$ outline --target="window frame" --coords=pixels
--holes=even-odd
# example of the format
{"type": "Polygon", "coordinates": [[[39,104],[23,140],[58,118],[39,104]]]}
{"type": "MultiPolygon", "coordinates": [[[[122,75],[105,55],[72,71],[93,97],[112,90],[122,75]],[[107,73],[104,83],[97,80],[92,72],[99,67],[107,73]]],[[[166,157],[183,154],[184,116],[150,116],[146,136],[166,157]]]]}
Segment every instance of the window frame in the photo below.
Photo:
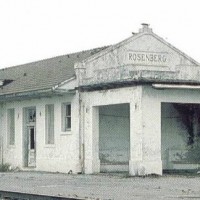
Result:
{"type": "Polygon", "coordinates": [[[72,126],[72,114],[71,110],[72,111],[71,107],[72,107],[70,102],[64,102],[63,104],[62,102],[61,111],[61,131],[68,134],[71,132],[72,126]],[[69,126],[68,124],[69,122],[69,126]]]}
{"type": "Polygon", "coordinates": [[[15,129],[15,109],[13,108],[8,108],[7,111],[7,142],[8,146],[15,146],[15,141],[16,143],[15,138],[16,140],[15,132],[16,134],[15,129]],[[13,122],[13,127],[11,127],[11,123],[13,122]],[[10,118],[12,117],[13,119],[10,118]],[[12,138],[10,137],[13,136],[12,138]]]}
{"type": "Polygon", "coordinates": [[[54,104],[46,104],[45,107],[45,145],[55,145],[55,108],[54,104]],[[52,127],[52,132],[50,132],[50,130],[52,127]],[[50,110],[51,108],[51,112],[50,110]]]}

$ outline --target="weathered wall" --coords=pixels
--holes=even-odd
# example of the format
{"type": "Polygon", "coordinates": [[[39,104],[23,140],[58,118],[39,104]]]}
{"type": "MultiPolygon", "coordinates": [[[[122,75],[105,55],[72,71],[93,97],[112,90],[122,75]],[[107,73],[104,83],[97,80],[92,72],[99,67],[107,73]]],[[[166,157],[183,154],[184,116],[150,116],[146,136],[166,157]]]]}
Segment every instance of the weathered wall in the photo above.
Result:
{"type": "Polygon", "coordinates": [[[36,108],[36,170],[48,171],[57,172],[68,172],[69,170],[73,170],[73,172],[78,172],[82,169],[80,168],[79,155],[79,128],[77,124],[79,124],[79,119],[78,96],[76,95],[64,95],[66,96],[58,97],[46,98],[31,100],[13,102],[7,103],[4,107],[5,111],[9,108],[15,108],[15,131],[16,137],[14,146],[7,146],[7,139],[6,114],[4,111],[2,115],[2,122],[3,126],[1,130],[4,137],[4,163],[9,163],[15,167],[19,167],[23,169],[23,131],[23,108],[35,106],[36,108]],[[54,104],[54,109],[55,145],[45,145],[45,104],[54,104]],[[61,132],[61,111],[62,103],[66,102],[72,102],[72,127],[71,131],[67,132],[61,132]]]}
{"type": "Polygon", "coordinates": [[[195,62],[191,59],[160,38],[156,35],[150,32],[146,32],[142,33],[136,34],[130,38],[116,45],[115,45],[88,59],[82,64],[77,65],[77,74],[78,78],[80,74],[80,85],[100,84],[101,83],[121,81],[143,80],[176,81],[174,80],[184,81],[188,81],[192,80],[196,81],[200,81],[199,76],[199,68],[195,62]],[[79,67],[81,71],[78,71],[79,67]]]}
{"type": "MultiPolygon", "coordinates": [[[[162,174],[161,158],[160,153],[159,131],[151,135],[147,133],[144,138],[143,132],[144,126],[143,128],[142,88],[140,85],[131,87],[90,92],[85,92],[81,94],[83,111],[84,115],[82,120],[83,122],[83,130],[85,149],[85,156],[84,154],[85,162],[85,173],[95,173],[100,171],[99,148],[99,129],[98,131],[99,123],[98,125],[99,107],[104,106],[119,104],[124,104],[126,103],[130,105],[130,147],[129,168],[129,172],[131,175],[155,173],[162,174]],[[148,147],[150,148],[144,151],[144,147],[148,147]],[[151,141],[155,141],[153,146],[151,141]],[[156,149],[156,151],[152,151],[152,149],[156,149]]],[[[150,112],[150,119],[152,119],[152,112],[150,112]]]]}
{"type": "MultiPolygon", "coordinates": [[[[81,105],[82,109],[82,127],[83,127],[82,131],[84,146],[84,163],[85,173],[93,173],[100,172],[99,148],[99,116],[100,118],[99,111],[100,106],[109,106],[119,104],[130,104],[130,105],[134,103],[134,98],[137,98],[137,96],[140,96],[140,87],[133,87],[131,88],[116,89],[99,91],[81,93],[81,97],[82,101],[81,105]]],[[[135,140],[135,145],[132,151],[137,151],[137,148],[141,148],[138,140],[135,140]]],[[[130,117],[130,121],[135,121],[131,112],[130,117]]],[[[130,132],[134,133],[133,128],[134,127],[130,127],[130,132]]],[[[102,112],[100,108],[100,113],[102,112]]]]}
{"type": "MultiPolygon", "coordinates": [[[[82,120],[83,134],[83,138],[85,138],[85,167],[86,173],[99,172],[99,157],[98,148],[99,130],[97,130],[99,117],[99,106],[112,105],[122,103],[130,103],[130,150],[129,171],[131,175],[140,174],[139,175],[153,173],[162,174],[161,147],[161,102],[184,102],[191,103],[191,101],[198,101],[199,97],[197,92],[193,91],[167,90],[160,91],[144,84],[143,86],[135,86],[124,88],[90,92],[84,92],[82,95],[82,106],[84,115],[82,120]],[[187,98],[191,96],[192,100],[187,98]]],[[[96,89],[92,85],[98,86],[96,88],[112,87],[116,82],[118,86],[132,81],[145,83],[154,82],[181,82],[188,83],[195,82],[200,82],[199,70],[200,68],[198,63],[174,47],[152,32],[148,25],[144,25],[140,32],[116,45],[114,45],[87,59],[81,63],[77,63],[75,67],[78,80],[78,86],[85,88],[96,89]]],[[[164,167],[166,164],[166,159],[164,159],[164,167]]]]}
{"type": "Polygon", "coordinates": [[[122,164],[128,165],[130,152],[130,113],[129,104],[123,104],[119,105],[101,106],[99,108],[99,155],[101,164],[107,164],[111,165],[122,164]]]}

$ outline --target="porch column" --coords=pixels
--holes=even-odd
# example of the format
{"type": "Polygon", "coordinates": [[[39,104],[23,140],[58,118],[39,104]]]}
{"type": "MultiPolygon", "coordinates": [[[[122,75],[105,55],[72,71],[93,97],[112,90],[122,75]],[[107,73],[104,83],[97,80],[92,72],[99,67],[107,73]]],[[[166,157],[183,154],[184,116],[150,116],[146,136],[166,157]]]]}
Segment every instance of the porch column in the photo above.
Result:
{"type": "Polygon", "coordinates": [[[130,151],[129,170],[129,174],[133,176],[138,175],[141,173],[141,166],[140,168],[142,161],[142,103],[141,99],[142,95],[142,90],[141,88],[137,88],[136,90],[136,94],[135,94],[133,99],[130,104],[130,151]]]}
{"type": "Polygon", "coordinates": [[[138,87],[136,91],[133,99],[130,104],[130,153],[129,170],[129,174],[134,176],[135,175],[160,174],[162,174],[161,148],[161,103],[153,98],[148,98],[142,95],[142,87],[138,87]]]}
{"type": "Polygon", "coordinates": [[[84,170],[86,174],[99,173],[100,171],[99,149],[99,109],[98,107],[88,106],[85,111],[85,128],[84,132],[85,138],[85,163],[84,161],[85,170],[84,170]]]}
{"type": "Polygon", "coordinates": [[[161,102],[157,101],[153,98],[149,98],[148,100],[144,100],[143,103],[143,165],[145,170],[145,174],[157,174],[162,175],[162,171],[161,150],[161,102]]]}

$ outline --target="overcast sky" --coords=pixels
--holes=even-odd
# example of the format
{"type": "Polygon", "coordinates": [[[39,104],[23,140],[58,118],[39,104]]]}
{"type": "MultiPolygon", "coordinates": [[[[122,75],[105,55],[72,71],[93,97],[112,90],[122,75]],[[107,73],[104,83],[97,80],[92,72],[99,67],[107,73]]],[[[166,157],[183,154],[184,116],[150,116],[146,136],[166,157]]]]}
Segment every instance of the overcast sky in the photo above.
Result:
{"type": "Polygon", "coordinates": [[[132,32],[138,32],[142,22],[149,23],[154,32],[193,58],[200,62],[200,0],[0,0],[0,68],[22,64],[47,58],[93,48],[117,43],[130,36],[132,32]]]}

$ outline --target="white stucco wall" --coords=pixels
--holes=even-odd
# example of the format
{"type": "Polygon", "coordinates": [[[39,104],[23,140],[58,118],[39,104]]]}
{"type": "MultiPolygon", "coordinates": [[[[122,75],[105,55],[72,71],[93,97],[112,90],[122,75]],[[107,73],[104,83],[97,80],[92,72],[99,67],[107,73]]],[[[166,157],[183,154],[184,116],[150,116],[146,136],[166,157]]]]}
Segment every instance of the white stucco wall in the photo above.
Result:
{"type": "Polygon", "coordinates": [[[23,169],[23,108],[36,106],[36,166],[35,170],[47,171],[56,172],[67,172],[71,170],[76,173],[81,171],[81,167],[79,157],[79,104],[78,95],[74,95],[65,95],[58,97],[45,98],[30,100],[19,101],[6,103],[4,107],[3,106],[4,111],[1,118],[2,126],[1,132],[4,136],[4,145],[3,149],[4,153],[4,163],[9,163],[14,167],[18,167],[23,169]],[[55,145],[45,145],[45,104],[54,104],[54,123],[55,145]],[[10,108],[15,108],[15,145],[11,146],[7,145],[7,141],[6,110],[10,108]],[[61,111],[62,103],[68,103],[71,102],[72,110],[72,126],[71,131],[67,132],[62,132],[61,127],[61,111]]]}
{"type": "MultiPolygon", "coordinates": [[[[80,63],[77,63],[75,67],[78,80],[78,85],[86,88],[86,90],[95,84],[96,88],[105,87],[124,86],[128,83],[138,80],[138,85],[124,88],[112,89],[97,91],[84,92],[81,94],[82,102],[81,106],[83,115],[81,120],[82,122],[82,131],[84,147],[85,173],[92,173],[99,172],[100,161],[99,160],[99,130],[96,128],[99,127],[99,106],[111,105],[123,103],[128,103],[130,106],[130,146],[129,173],[132,175],[142,175],[154,173],[158,174],[162,174],[162,166],[166,167],[168,162],[163,153],[165,148],[168,148],[167,143],[164,143],[161,149],[162,136],[161,138],[161,124],[162,120],[161,113],[161,102],[176,102],[191,103],[195,102],[199,103],[200,96],[197,91],[191,90],[157,90],[152,88],[150,84],[154,79],[155,82],[189,82],[194,81],[199,82],[199,64],[195,61],[152,32],[147,25],[138,34],[134,34],[133,36],[94,55],[80,63]],[[150,82],[148,87],[146,84],[150,82]]],[[[166,120],[164,126],[168,127],[170,123],[177,123],[174,121],[166,120]]],[[[178,147],[180,141],[177,135],[174,142],[178,147]]],[[[166,132],[181,131],[173,129],[173,130],[165,129],[166,132]]],[[[163,136],[170,137],[167,133],[163,136]]]]}
{"type": "MultiPolygon", "coordinates": [[[[162,166],[165,169],[175,168],[170,164],[167,151],[177,148],[185,148],[183,138],[180,138],[178,133],[182,131],[178,126],[179,122],[170,118],[176,117],[177,113],[171,112],[172,108],[165,107],[161,108],[161,103],[200,103],[200,94],[198,90],[185,90],[171,89],[159,90],[153,89],[151,85],[147,85],[148,81],[152,82],[153,80],[166,82],[175,81],[189,82],[194,81],[199,82],[199,64],[156,35],[146,26],[140,32],[125,40],[116,45],[111,46],[81,62],[75,64],[76,78],[74,77],[53,88],[58,93],[69,91],[70,93],[76,87],[83,87],[75,95],[71,94],[46,98],[19,101],[4,103],[0,110],[0,134],[4,136],[3,147],[3,163],[9,163],[15,167],[23,168],[23,110],[27,107],[36,107],[36,170],[67,172],[71,170],[78,173],[82,168],[86,174],[100,172],[100,154],[108,151],[107,147],[112,148],[112,154],[109,148],[109,161],[114,162],[126,162],[129,158],[129,172],[131,175],[162,174],[162,166]],[[55,145],[45,145],[45,104],[54,104],[54,109],[55,145]],[[72,102],[72,131],[65,133],[61,131],[61,109],[62,103],[67,103],[72,102]],[[6,111],[10,108],[15,108],[15,145],[9,146],[7,140],[7,116],[6,111]],[[129,104],[130,121],[124,119],[120,122],[112,116],[102,116],[108,113],[112,115],[118,110],[116,106],[113,110],[112,106],[118,105],[122,108],[122,104],[129,104]],[[121,159],[117,154],[118,149],[123,146],[121,138],[116,135],[124,131],[127,155],[121,159]],[[120,88],[95,91],[84,91],[84,89],[91,88],[94,83],[97,88],[104,87],[117,87],[124,86],[120,88]],[[136,85],[125,87],[126,84],[138,81],[136,85]],[[108,138],[106,133],[111,126],[113,128],[108,138]],[[174,141],[169,144],[170,138],[174,141]]],[[[121,109],[117,114],[123,114],[121,109]]]]}
{"type": "Polygon", "coordinates": [[[192,80],[199,81],[199,66],[190,58],[171,45],[167,43],[161,38],[151,32],[145,32],[134,35],[128,39],[103,51],[96,55],[88,59],[82,64],[77,65],[76,68],[80,69],[79,73],[77,69],[77,77],[81,76],[80,77],[80,85],[101,84],[101,83],[121,81],[127,81],[144,79],[151,79],[167,80],[167,81],[176,79],[183,80],[192,80]],[[153,55],[156,58],[160,57],[164,57],[164,59],[154,61],[145,57],[145,56],[153,55]],[[138,55],[139,59],[135,59],[138,55]],[[135,58],[132,56],[135,55],[135,58]]]}
{"type": "MultiPolygon", "coordinates": [[[[174,120],[178,115],[170,104],[166,104],[161,108],[161,103],[194,103],[200,104],[200,94],[198,90],[182,90],[174,89],[158,90],[154,89],[150,86],[134,86],[123,88],[81,93],[81,115],[79,115],[79,102],[78,95],[67,95],[59,97],[46,98],[31,100],[11,102],[4,104],[1,108],[1,132],[4,136],[4,144],[3,149],[4,154],[3,159],[4,163],[9,163],[13,166],[23,168],[23,109],[27,107],[31,107],[35,106],[37,115],[36,120],[36,170],[58,172],[67,172],[70,170],[77,172],[81,171],[80,155],[84,154],[84,167],[85,173],[94,173],[100,171],[99,149],[101,149],[101,143],[111,143],[116,141],[112,141],[103,136],[106,124],[110,122],[110,127],[115,126],[112,130],[113,136],[117,125],[119,130],[125,130],[123,126],[112,118],[106,118],[102,119],[103,114],[118,114],[124,114],[124,110],[118,111],[123,107],[122,104],[128,104],[130,107],[130,134],[128,137],[128,128],[126,130],[126,140],[130,137],[129,162],[129,171],[131,175],[155,173],[162,174],[162,164],[164,169],[172,169],[181,168],[181,166],[173,165],[169,162],[169,150],[177,150],[185,148],[185,138],[181,137],[182,131],[179,119],[174,120]],[[55,145],[45,145],[45,104],[54,104],[55,112],[55,145]],[[72,131],[67,133],[61,132],[61,105],[65,102],[72,102],[72,131]],[[15,108],[15,129],[16,137],[14,146],[7,146],[7,128],[6,111],[10,108],[15,108]],[[81,130],[79,126],[79,116],[81,119],[81,130]],[[102,131],[103,140],[99,140],[102,131]],[[119,109],[114,106],[119,104],[119,109]],[[99,125],[101,128],[99,134],[99,125]],[[173,139],[171,143],[169,139],[173,139]],[[80,134],[82,136],[80,141],[80,134]]],[[[128,120],[122,124],[128,127],[128,120]]]]}
{"type": "Polygon", "coordinates": [[[99,124],[97,123],[99,119],[99,106],[105,106],[105,109],[109,105],[128,103],[130,106],[130,147],[129,168],[129,172],[132,176],[137,174],[141,175],[154,173],[158,174],[162,174],[162,169],[187,169],[194,168],[194,166],[189,166],[188,163],[181,163],[181,165],[176,163],[171,164],[169,160],[169,151],[185,149],[186,138],[182,137],[184,134],[179,119],[173,119],[179,117],[176,111],[172,108],[168,106],[164,106],[161,110],[162,103],[200,103],[200,94],[198,90],[172,89],[159,90],[153,89],[151,85],[147,86],[134,86],[125,88],[104,90],[91,92],[85,92],[81,94],[82,102],[85,114],[83,120],[84,127],[83,131],[85,148],[85,173],[92,173],[99,172],[100,161],[99,158],[99,129],[98,131],[99,124]],[[164,120],[162,124],[160,123],[164,120]]]}
{"type": "Polygon", "coordinates": [[[99,129],[98,131],[99,124],[97,123],[99,114],[99,106],[129,103],[130,107],[130,147],[129,170],[130,175],[154,173],[162,174],[162,169],[160,151],[159,131],[156,131],[153,136],[148,134],[144,136],[143,132],[142,99],[142,86],[133,86],[131,87],[90,92],[85,92],[81,94],[82,102],[82,107],[84,107],[83,127],[83,131],[85,148],[85,173],[95,173],[100,171],[99,148],[99,129]],[[149,147],[150,151],[144,152],[145,151],[144,147],[149,147]],[[152,147],[152,141],[156,141],[152,147]],[[155,151],[151,151],[152,148],[157,150],[155,151]],[[158,139],[154,139],[155,136],[158,139]]]}

